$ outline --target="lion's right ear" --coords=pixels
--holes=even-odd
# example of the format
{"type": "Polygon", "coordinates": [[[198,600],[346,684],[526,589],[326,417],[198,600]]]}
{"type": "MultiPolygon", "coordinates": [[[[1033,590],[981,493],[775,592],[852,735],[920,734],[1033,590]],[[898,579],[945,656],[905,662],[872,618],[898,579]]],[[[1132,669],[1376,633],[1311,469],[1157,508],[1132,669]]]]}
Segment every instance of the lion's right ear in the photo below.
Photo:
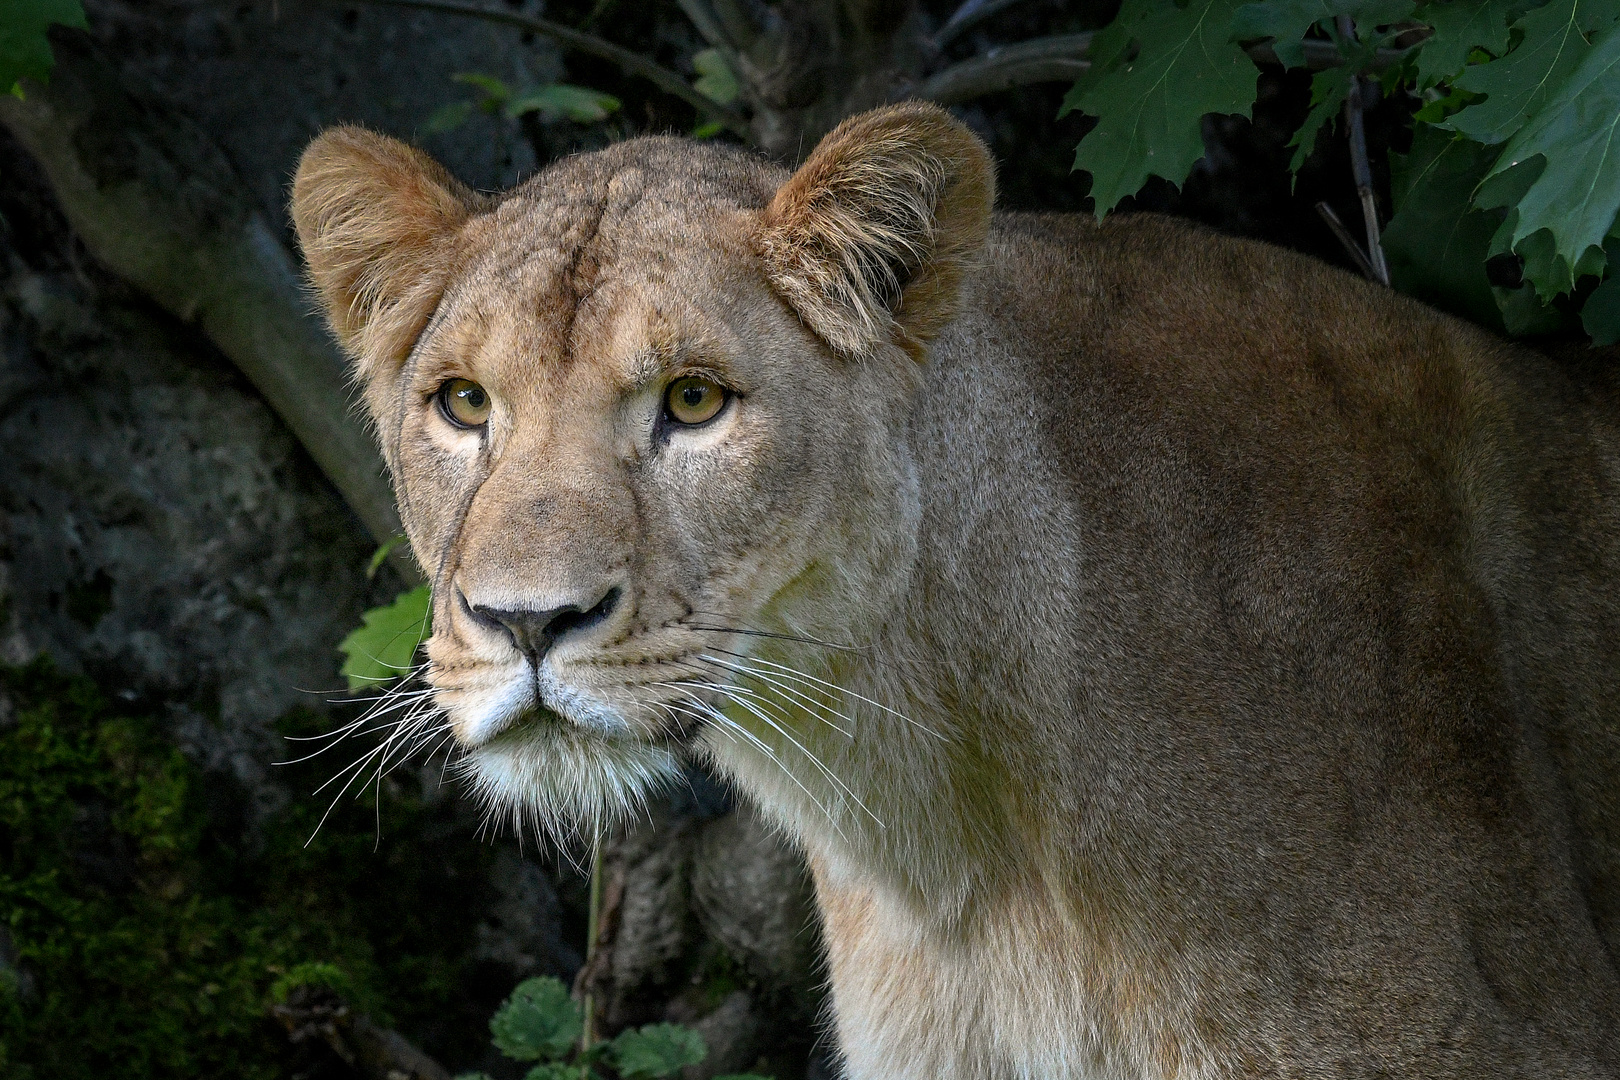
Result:
{"type": "Polygon", "coordinates": [[[397,140],[355,127],[345,126],[325,131],[304,151],[294,180],[291,212],[309,271],[336,336],[355,361],[363,379],[402,362],[435,307],[447,278],[450,238],[483,201],[425,154],[397,140]]]}

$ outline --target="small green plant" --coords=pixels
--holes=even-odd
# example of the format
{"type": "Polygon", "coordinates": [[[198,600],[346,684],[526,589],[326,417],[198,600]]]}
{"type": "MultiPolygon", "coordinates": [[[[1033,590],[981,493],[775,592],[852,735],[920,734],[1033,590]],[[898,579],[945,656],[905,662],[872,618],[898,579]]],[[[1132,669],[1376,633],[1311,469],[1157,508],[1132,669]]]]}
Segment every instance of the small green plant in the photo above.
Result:
{"type": "Polygon", "coordinates": [[[362,625],[349,633],[337,647],[346,656],[340,672],[346,677],[351,691],[380,687],[401,678],[413,669],[416,650],[431,631],[431,596],[429,586],[425,584],[398,595],[393,603],[368,610],[363,615],[362,625]]]}
{"type": "Polygon", "coordinates": [[[21,79],[25,77],[45,83],[54,64],[54,57],[46,36],[47,27],[56,24],[83,29],[88,27],[80,0],[0,0],[0,89],[7,90],[17,98],[24,98],[21,79]]]}
{"type": "MultiPolygon", "coordinates": [[[[722,106],[729,106],[740,97],[740,85],[720,51],[712,48],[698,52],[693,58],[693,68],[699,74],[692,87],[707,98],[722,106]]],[[[711,118],[698,124],[692,133],[695,138],[709,138],[720,133],[726,127],[723,121],[711,118]]]]}
{"type": "Polygon", "coordinates": [[[602,121],[620,108],[620,101],[611,95],[575,85],[554,83],[517,91],[496,77],[474,72],[453,75],[454,81],[477,88],[482,93],[477,99],[449,103],[434,111],[423,124],[422,134],[437,134],[456,129],[475,112],[491,115],[502,115],[514,121],[532,112],[545,122],[565,119],[584,124],[602,121]]]}
{"type": "MultiPolygon", "coordinates": [[[[584,1012],[558,979],[541,976],[521,983],[489,1022],[495,1047],[506,1057],[523,1062],[535,1062],[524,1080],[603,1080],[604,1075],[624,1080],[656,1080],[677,1075],[684,1067],[701,1064],[709,1052],[700,1033],[682,1025],[662,1023],[625,1031],[610,1040],[584,1045],[584,1012]]],[[[736,1074],[716,1080],[769,1080],[749,1074],[736,1074]]],[[[456,1080],[490,1080],[485,1073],[466,1073],[456,1080]]]]}

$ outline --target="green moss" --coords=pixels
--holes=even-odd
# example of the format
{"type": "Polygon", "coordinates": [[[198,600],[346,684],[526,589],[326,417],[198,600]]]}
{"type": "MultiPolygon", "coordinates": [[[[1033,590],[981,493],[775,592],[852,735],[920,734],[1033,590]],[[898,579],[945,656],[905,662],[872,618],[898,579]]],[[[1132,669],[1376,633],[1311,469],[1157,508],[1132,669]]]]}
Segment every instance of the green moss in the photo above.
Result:
{"type": "MultiPolygon", "coordinates": [[[[467,960],[491,851],[451,820],[451,811],[386,784],[371,813],[328,822],[309,845],[325,802],[300,799],[249,830],[242,797],[225,778],[204,774],[169,742],[155,719],[121,713],[85,679],[69,679],[40,664],[0,671],[0,682],[16,713],[0,730],[0,916],[17,964],[0,967],[0,1075],[70,1080],[95,1076],[272,1078],[291,1074],[289,1045],[266,1011],[275,994],[310,980],[336,986],[356,1005],[453,1060],[476,1054],[486,1018],[499,1000],[467,960]]],[[[310,790],[333,769],[321,762],[295,781],[310,790]]],[[[312,716],[293,716],[284,725],[300,732],[320,725],[312,716]]]]}

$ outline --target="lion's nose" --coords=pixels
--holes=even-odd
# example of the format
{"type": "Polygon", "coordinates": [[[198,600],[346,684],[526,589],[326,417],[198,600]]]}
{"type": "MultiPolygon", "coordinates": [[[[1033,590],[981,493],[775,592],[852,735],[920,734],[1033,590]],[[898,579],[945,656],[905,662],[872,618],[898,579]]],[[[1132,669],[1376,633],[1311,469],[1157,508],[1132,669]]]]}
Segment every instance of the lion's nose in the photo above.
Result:
{"type": "Polygon", "coordinates": [[[515,646],[537,667],[557,641],[569,633],[585,630],[606,620],[611,614],[619,599],[621,589],[613,587],[589,608],[575,603],[544,609],[499,609],[469,604],[470,609],[480,620],[497,625],[506,631],[515,646]]]}

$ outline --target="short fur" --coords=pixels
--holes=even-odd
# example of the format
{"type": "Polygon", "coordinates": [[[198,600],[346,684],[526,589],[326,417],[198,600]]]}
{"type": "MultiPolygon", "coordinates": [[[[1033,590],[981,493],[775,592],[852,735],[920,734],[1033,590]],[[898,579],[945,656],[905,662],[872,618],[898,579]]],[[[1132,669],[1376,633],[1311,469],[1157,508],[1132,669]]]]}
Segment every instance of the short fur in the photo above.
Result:
{"type": "Polygon", "coordinates": [[[347,128],[320,137],[299,169],[293,211],[316,285],[359,368],[415,549],[436,586],[431,678],[477,784],[517,814],[602,821],[672,774],[681,753],[705,754],[802,845],[816,878],[842,1050],[856,1080],[1215,1076],[1620,1076],[1620,393],[1611,374],[1572,371],[1307,258],[1163,218],[993,217],[990,159],[965,129],[930,106],[903,105],[846,121],[792,177],[738,152],[646,138],[561,162],[484,206],[412,150],[347,128]],[[607,613],[531,665],[481,609],[593,608],[607,613]],[[661,415],[663,387],[687,373],[719,380],[736,395],[709,425],[684,429],[661,415]],[[447,378],[478,380],[495,402],[487,430],[454,429],[433,404],[447,378]]]}

